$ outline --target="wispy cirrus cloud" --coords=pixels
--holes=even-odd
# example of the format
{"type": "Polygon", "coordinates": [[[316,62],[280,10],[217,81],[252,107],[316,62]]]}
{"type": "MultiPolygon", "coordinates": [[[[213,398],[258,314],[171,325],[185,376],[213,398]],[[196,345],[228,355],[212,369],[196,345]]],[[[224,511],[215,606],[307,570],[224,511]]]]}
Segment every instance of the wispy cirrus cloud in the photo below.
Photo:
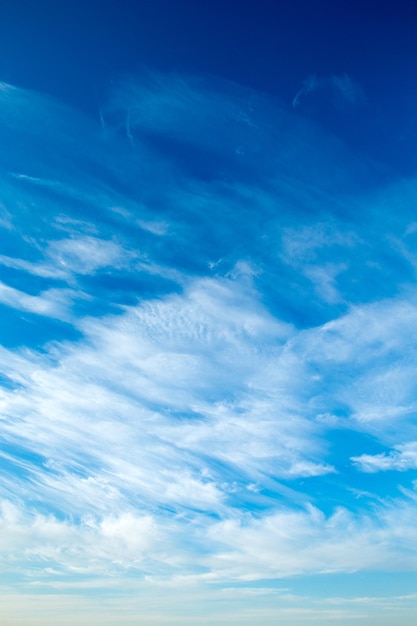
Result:
{"type": "Polygon", "coordinates": [[[322,77],[313,74],[305,79],[301,87],[295,96],[292,103],[293,108],[302,107],[310,96],[318,95],[319,94],[329,100],[336,108],[351,107],[355,107],[364,102],[364,93],[360,87],[347,73],[339,75],[333,75],[322,77]]]}

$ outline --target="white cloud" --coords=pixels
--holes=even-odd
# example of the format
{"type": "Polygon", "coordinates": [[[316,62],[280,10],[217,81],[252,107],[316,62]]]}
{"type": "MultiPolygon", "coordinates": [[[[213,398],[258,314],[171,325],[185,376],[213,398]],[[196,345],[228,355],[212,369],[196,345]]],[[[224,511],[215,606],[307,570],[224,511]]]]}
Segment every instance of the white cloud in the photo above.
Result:
{"type": "Polygon", "coordinates": [[[98,270],[111,267],[117,269],[128,266],[131,260],[135,255],[125,250],[116,242],[89,236],[78,236],[49,242],[44,252],[45,259],[37,262],[29,261],[4,255],[0,256],[0,263],[7,267],[13,268],[46,278],[71,279],[72,274],[93,274],[98,270]]]}
{"type": "Polygon", "coordinates": [[[209,558],[213,578],[250,580],[279,577],[310,572],[328,573],[391,569],[393,557],[398,567],[401,559],[401,568],[413,571],[417,563],[417,556],[412,546],[417,536],[411,519],[415,512],[413,504],[403,507],[397,506],[379,509],[380,520],[353,515],[342,507],[328,518],[312,506],[306,511],[281,511],[257,518],[249,515],[219,522],[210,528],[208,536],[219,545],[217,553],[209,558]]]}
{"type": "Polygon", "coordinates": [[[89,236],[75,237],[50,242],[46,253],[54,267],[63,267],[66,271],[84,274],[89,274],[106,267],[119,268],[127,263],[129,257],[117,242],[111,241],[89,236]]]}
{"type": "Polygon", "coordinates": [[[347,269],[347,265],[330,263],[321,267],[316,265],[311,266],[306,268],[304,273],[312,282],[319,296],[326,302],[332,304],[337,303],[343,300],[337,288],[337,282],[336,280],[339,274],[347,269]]]}
{"type": "Polygon", "coordinates": [[[64,320],[68,319],[68,308],[75,295],[74,292],[68,289],[49,289],[36,296],[28,294],[0,282],[0,302],[6,305],[19,310],[26,311],[40,315],[64,320]]]}
{"type": "Polygon", "coordinates": [[[346,231],[346,224],[339,223],[333,218],[326,222],[318,222],[312,225],[300,226],[296,228],[292,227],[287,227],[282,230],[282,247],[283,251],[282,258],[285,262],[300,266],[306,263],[317,261],[316,260],[321,251],[331,249],[334,255],[336,251],[341,250],[344,254],[362,242],[357,233],[353,229],[346,231]]]}
{"type": "Polygon", "coordinates": [[[406,471],[410,469],[417,469],[417,442],[410,442],[406,444],[395,446],[395,449],[388,453],[383,453],[374,455],[364,454],[351,458],[354,464],[362,471],[371,473],[390,470],[402,471],[406,471]]]}
{"type": "MultiPolygon", "coordinates": [[[[316,389],[315,403],[321,404],[320,383],[308,372],[311,364],[323,374],[337,364],[360,358],[366,368],[374,353],[400,347],[410,335],[403,322],[413,320],[412,310],[396,303],[398,317],[388,316],[378,307],[357,308],[337,322],[299,333],[291,326],[280,323],[265,310],[252,287],[240,279],[191,280],[183,294],[171,295],[128,308],[120,315],[82,321],[84,340],[76,344],[55,345],[47,356],[23,352],[19,358],[3,349],[2,364],[21,386],[13,391],[3,390],[2,401],[3,420],[2,427],[4,442],[41,453],[45,460],[41,466],[26,458],[19,466],[27,477],[20,482],[20,496],[44,501],[64,515],[65,522],[40,514],[22,514],[14,485],[3,482],[3,492],[16,503],[4,513],[4,541],[19,552],[31,540],[31,557],[70,571],[108,572],[117,568],[144,567],[140,545],[149,545],[149,557],[161,561],[152,571],[181,566],[193,573],[197,554],[204,548],[211,554],[199,564],[215,580],[254,579],[317,571],[350,571],[363,568],[383,568],[400,548],[396,547],[397,520],[390,513],[382,530],[368,517],[357,518],[345,510],[326,518],[314,507],[306,512],[286,511],[245,518],[238,515],[232,499],[262,498],[262,490],[272,488],[271,477],[292,479],[333,473],[338,469],[323,461],[324,450],[319,435],[322,422],[309,419],[313,407],[304,406],[300,388],[308,395],[316,389]],[[168,525],[164,507],[174,512],[173,526],[168,525]],[[69,513],[85,520],[81,525],[67,521],[69,513]],[[182,532],[188,533],[194,547],[187,548],[182,532]],[[39,548],[33,540],[34,528],[39,535],[39,548]],[[217,548],[217,537],[221,537],[225,548],[217,548]],[[212,513],[223,519],[213,522],[212,513]],[[88,544],[94,545],[94,558],[88,544]],[[130,539],[123,538],[126,528],[130,539]]],[[[393,465],[413,460],[413,446],[405,446],[390,460],[393,465]]],[[[404,533],[410,542],[414,532],[404,519],[404,533]]],[[[365,456],[353,459],[364,467],[371,459],[365,456]]],[[[286,491],[288,502],[296,495],[286,491]]]]}

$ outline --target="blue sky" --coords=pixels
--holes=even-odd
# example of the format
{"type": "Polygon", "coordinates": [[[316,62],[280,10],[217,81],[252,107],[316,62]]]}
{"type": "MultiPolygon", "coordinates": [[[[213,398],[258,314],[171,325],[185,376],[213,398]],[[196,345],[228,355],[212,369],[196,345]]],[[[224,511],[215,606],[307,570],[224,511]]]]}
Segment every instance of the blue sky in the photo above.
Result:
{"type": "Polygon", "coordinates": [[[0,407],[0,613],[4,624],[291,624],[411,624],[417,607],[417,401],[416,182],[415,171],[417,12],[412,2],[376,10],[377,3],[297,2],[232,4],[157,3],[151,5],[100,3],[62,8],[53,3],[4,3],[0,36],[0,407]]]}

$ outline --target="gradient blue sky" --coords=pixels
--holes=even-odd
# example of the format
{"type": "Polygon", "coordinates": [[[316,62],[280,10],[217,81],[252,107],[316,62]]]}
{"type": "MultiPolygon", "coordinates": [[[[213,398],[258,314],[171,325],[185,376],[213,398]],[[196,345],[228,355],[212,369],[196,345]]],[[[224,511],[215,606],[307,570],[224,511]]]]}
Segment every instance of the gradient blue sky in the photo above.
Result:
{"type": "Polygon", "coordinates": [[[300,626],[306,624],[413,625],[417,608],[417,192],[415,139],[417,128],[417,4],[404,1],[393,4],[304,1],[213,3],[178,2],[116,3],[3,2],[0,11],[0,109],[0,617],[4,625],[232,624],[300,626]]]}

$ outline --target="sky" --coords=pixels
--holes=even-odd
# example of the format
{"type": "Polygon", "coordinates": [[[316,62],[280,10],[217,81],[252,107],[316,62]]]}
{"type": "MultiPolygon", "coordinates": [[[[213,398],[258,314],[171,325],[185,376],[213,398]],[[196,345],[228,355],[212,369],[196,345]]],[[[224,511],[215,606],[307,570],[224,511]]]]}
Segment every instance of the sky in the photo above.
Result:
{"type": "Polygon", "coordinates": [[[417,155],[417,3],[404,0],[393,3],[310,0],[229,2],[111,2],[65,3],[3,0],[0,10],[0,617],[3,625],[269,625],[412,626],[417,610],[417,155]]]}

